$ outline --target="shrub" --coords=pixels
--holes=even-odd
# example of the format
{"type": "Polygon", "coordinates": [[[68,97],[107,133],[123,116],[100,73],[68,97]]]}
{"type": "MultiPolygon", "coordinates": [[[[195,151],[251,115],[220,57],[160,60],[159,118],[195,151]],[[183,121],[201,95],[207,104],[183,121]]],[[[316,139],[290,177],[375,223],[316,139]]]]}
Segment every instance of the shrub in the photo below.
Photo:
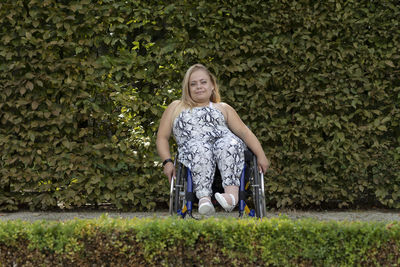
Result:
{"type": "Polygon", "coordinates": [[[78,266],[134,266],[138,265],[177,266],[221,265],[238,266],[250,265],[261,266],[345,266],[368,265],[381,266],[394,265],[400,262],[399,246],[400,238],[400,227],[398,223],[318,221],[308,219],[304,220],[292,220],[281,218],[259,220],[253,219],[223,219],[211,218],[198,221],[172,218],[164,219],[112,219],[105,216],[95,220],[79,220],[63,222],[49,222],[41,221],[30,223],[19,221],[0,222],[0,262],[7,266],[12,265],[35,266],[50,263],[54,266],[74,265],[78,266]]]}

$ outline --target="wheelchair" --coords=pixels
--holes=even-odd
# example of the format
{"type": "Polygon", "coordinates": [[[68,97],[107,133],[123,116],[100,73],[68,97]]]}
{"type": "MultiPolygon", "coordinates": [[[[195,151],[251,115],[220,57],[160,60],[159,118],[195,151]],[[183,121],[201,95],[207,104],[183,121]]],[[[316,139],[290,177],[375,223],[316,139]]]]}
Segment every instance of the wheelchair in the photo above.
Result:
{"type": "MultiPolygon", "coordinates": [[[[245,165],[241,174],[239,192],[239,200],[238,204],[239,208],[239,217],[243,217],[244,212],[251,217],[262,218],[266,216],[266,204],[264,188],[264,175],[258,171],[256,155],[250,150],[248,148],[245,152],[245,165]],[[254,209],[250,209],[246,202],[250,196],[252,200],[254,209]]],[[[170,215],[177,215],[183,218],[187,216],[194,218],[192,214],[193,204],[198,201],[193,190],[192,176],[190,170],[181,163],[177,161],[177,157],[175,157],[176,178],[171,179],[170,190],[170,198],[169,211],[170,215]]],[[[212,187],[213,191],[213,196],[216,192],[223,193],[222,181],[220,173],[217,166],[212,187]]],[[[211,199],[214,204],[216,199],[211,199]]]]}

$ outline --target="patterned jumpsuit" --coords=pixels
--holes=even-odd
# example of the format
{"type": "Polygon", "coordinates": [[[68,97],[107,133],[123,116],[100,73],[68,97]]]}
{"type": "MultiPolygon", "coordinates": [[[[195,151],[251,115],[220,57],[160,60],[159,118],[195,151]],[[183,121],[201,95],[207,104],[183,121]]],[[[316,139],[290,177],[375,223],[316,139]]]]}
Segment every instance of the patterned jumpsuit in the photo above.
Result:
{"type": "Polygon", "coordinates": [[[240,176],[244,166],[244,151],[246,146],[243,141],[229,130],[227,126],[222,112],[213,106],[210,101],[210,106],[193,108],[182,111],[173,122],[173,131],[178,147],[178,161],[190,169],[192,173],[194,191],[198,199],[203,197],[212,195],[212,184],[214,177],[215,169],[217,164],[221,174],[223,187],[234,185],[239,187],[240,181],[240,176]]]}

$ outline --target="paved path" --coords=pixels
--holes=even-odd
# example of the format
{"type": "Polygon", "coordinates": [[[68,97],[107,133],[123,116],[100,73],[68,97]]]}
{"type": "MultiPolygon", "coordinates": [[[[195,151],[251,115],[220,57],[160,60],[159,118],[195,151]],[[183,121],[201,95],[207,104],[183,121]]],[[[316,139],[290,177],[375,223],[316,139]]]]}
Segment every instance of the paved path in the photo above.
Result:
{"type": "MultiPolygon", "coordinates": [[[[168,211],[146,212],[129,212],[107,211],[70,211],[48,212],[37,212],[22,211],[18,212],[0,212],[0,221],[15,220],[33,221],[40,220],[62,221],[76,219],[90,219],[97,218],[105,214],[113,218],[153,218],[165,218],[169,217],[168,211]]],[[[293,219],[312,218],[319,220],[353,221],[382,221],[387,222],[396,221],[400,221],[400,211],[396,210],[351,210],[349,211],[323,211],[319,212],[315,211],[286,211],[268,212],[267,215],[268,218],[283,216],[293,219]]],[[[231,213],[220,211],[213,216],[218,217],[238,217],[238,213],[234,211],[231,213]]],[[[197,213],[193,213],[195,217],[200,217],[197,213]]]]}

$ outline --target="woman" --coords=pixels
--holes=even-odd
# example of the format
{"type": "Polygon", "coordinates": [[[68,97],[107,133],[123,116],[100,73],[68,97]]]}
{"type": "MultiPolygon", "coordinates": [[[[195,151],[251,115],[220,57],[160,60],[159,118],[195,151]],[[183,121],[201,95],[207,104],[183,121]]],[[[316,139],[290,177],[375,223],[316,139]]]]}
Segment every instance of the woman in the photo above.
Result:
{"type": "Polygon", "coordinates": [[[259,171],[265,173],[269,166],[269,161],[265,155],[260,143],[256,137],[242,121],[234,109],[226,103],[221,102],[217,83],[215,78],[206,67],[200,64],[195,64],[188,69],[183,80],[182,96],[181,100],[173,101],[167,108],[162,115],[157,136],[157,148],[159,155],[163,161],[164,174],[171,180],[175,175],[175,169],[171,158],[169,146],[169,139],[172,131],[178,144],[178,160],[192,171],[193,188],[199,201],[199,214],[211,214],[215,212],[211,199],[213,178],[217,164],[221,174],[225,194],[216,193],[215,198],[226,211],[231,211],[237,203],[241,172],[244,166],[244,151],[247,145],[257,157],[259,171]]]}

